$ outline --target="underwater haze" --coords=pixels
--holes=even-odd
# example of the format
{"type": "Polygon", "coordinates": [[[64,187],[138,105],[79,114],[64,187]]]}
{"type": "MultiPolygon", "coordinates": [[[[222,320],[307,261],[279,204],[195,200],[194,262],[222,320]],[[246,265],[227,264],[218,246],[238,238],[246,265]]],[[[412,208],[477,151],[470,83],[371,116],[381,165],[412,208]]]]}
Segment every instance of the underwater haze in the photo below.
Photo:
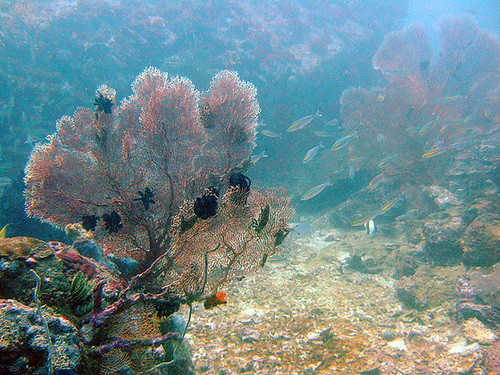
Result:
{"type": "Polygon", "coordinates": [[[496,0],[259,0],[205,1],[143,0],[0,1],[0,326],[0,374],[497,374],[500,367],[500,9],[496,0]]]}

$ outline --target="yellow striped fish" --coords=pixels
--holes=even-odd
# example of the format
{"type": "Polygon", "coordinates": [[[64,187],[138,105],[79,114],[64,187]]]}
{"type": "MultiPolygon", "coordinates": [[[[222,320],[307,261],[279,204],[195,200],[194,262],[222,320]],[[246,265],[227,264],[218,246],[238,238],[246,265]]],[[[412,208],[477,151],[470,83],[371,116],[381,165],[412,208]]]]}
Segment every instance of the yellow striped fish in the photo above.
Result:
{"type": "Polygon", "coordinates": [[[382,214],[386,212],[391,208],[397,203],[403,199],[403,195],[401,195],[387,203],[382,206],[379,212],[379,214],[382,214]]]}
{"type": "Polygon", "coordinates": [[[432,158],[439,155],[443,154],[448,148],[449,147],[439,147],[441,148],[436,148],[431,150],[427,152],[422,155],[422,158],[427,159],[432,158]]]}
{"type": "Polygon", "coordinates": [[[314,159],[314,158],[319,151],[321,149],[325,147],[320,141],[320,144],[309,150],[305,155],[303,159],[303,162],[304,164],[309,162],[314,159]]]}
{"type": "Polygon", "coordinates": [[[302,200],[308,200],[316,196],[322,192],[326,187],[331,186],[333,185],[331,180],[329,177],[328,180],[324,183],[316,186],[311,189],[306,193],[304,195],[301,199],[302,200]]]}
{"type": "Polygon", "coordinates": [[[355,221],[351,223],[351,226],[359,226],[364,225],[372,220],[373,220],[378,216],[379,212],[376,212],[369,215],[355,221]]]}
{"type": "Polygon", "coordinates": [[[0,230],[0,239],[5,239],[6,237],[6,235],[7,227],[11,225],[11,223],[10,223],[6,225],[0,230]]]}
{"type": "Polygon", "coordinates": [[[310,115],[309,115],[302,118],[294,122],[286,131],[291,132],[299,130],[305,127],[306,126],[317,117],[321,117],[322,115],[319,110],[314,114],[310,115]]]}

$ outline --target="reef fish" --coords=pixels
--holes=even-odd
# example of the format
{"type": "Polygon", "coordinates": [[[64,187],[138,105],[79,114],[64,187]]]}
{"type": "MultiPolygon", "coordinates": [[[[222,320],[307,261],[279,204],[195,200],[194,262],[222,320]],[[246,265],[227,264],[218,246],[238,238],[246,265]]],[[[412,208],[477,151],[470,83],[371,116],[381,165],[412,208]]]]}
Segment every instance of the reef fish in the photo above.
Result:
{"type": "Polygon", "coordinates": [[[294,122],[286,131],[291,132],[299,130],[305,127],[306,126],[317,117],[321,117],[322,115],[319,110],[314,114],[310,115],[309,115],[302,118],[294,122]]]}
{"type": "Polygon", "coordinates": [[[11,223],[9,223],[5,225],[0,231],[0,239],[5,239],[6,237],[6,235],[7,227],[11,225],[11,223]]]}
{"type": "Polygon", "coordinates": [[[348,144],[349,144],[353,137],[353,135],[347,135],[337,140],[332,147],[331,150],[335,151],[343,148],[348,144]]]}
{"type": "Polygon", "coordinates": [[[222,304],[227,304],[227,301],[225,300],[226,294],[224,291],[218,291],[213,295],[207,298],[204,303],[204,308],[208,310],[209,309],[213,308],[222,304]]]}
{"type": "Polygon", "coordinates": [[[369,222],[375,219],[379,214],[378,210],[377,212],[373,213],[355,221],[351,223],[351,226],[358,226],[365,225],[369,222]]]}
{"type": "Polygon", "coordinates": [[[372,235],[374,234],[376,230],[376,226],[374,220],[372,219],[370,220],[364,224],[366,231],[367,235],[372,235]]]}
{"type": "Polygon", "coordinates": [[[281,134],[279,134],[273,131],[269,130],[263,130],[259,133],[267,137],[272,138],[276,138],[281,137],[281,134]]]}
{"type": "Polygon", "coordinates": [[[319,151],[321,149],[325,147],[320,141],[320,144],[309,150],[305,155],[303,159],[303,163],[307,163],[313,160],[316,155],[319,151]]]}
{"type": "Polygon", "coordinates": [[[386,212],[390,209],[397,203],[402,200],[403,200],[404,196],[403,194],[401,195],[387,203],[382,206],[379,212],[379,214],[382,214],[386,212]]]}
{"type": "Polygon", "coordinates": [[[324,183],[316,186],[311,189],[306,193],[304,195],[301,199],[302,200],[308,200],[316,196],[322,192],[326,187],[331,186],[333,185],[331,180],[329,177],[328,180],[324,183]]]}
{"type": "Polygon", "coordinates": [[[432,158],[439,155],[443,154],[448,148],[449,147],[439,147],[441,148],[436,148],[431,150],[427,152],[422,155],[422,158],[427,159],[432,158]]]}
{"type": "Polygon", "coordinates": [[[253,164],[257,163],[260,159],[268,157],[268,156],[269,155],[265,154],[265,150],[260,153],[255,155],[251,155],[251,157],[250,159],[253,164]]]}
{"type": "Polygon", "coordinates": [[[378,163],[378,167],[381,168],[383,168],[391,164],[392,164],[392,162],[396,160],[397,156],[398,155],[391,155],[393,156],[389,156],[383,159],[378,163]]]}

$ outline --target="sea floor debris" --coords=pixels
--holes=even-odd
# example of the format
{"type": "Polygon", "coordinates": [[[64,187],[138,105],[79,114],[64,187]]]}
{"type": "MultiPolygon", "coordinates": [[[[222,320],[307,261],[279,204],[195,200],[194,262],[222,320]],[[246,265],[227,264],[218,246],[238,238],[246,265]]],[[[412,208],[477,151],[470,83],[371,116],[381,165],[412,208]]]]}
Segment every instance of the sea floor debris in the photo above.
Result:
{"type": "Polygon", "coordinates": [[[408,308],[398,299],[392,275],[401,253],[410,253],[420,246],[405,243],[400,237],[368,236],[363,232],[345,232],[321,230],[306,238],[289,242],[284,255],[277,261],[268,263],[261,272],[226,288],[228,304],[220,308],[207,311],[198,306],[187,338],[191,342],[196,372],[202,374],[486,374],[497,366],[499,328],[486,326],[475,318],[464,321],[456,317],[457,292],[456,285],[466,271],[463,266],[433,267],[431,272],[417,272],[415,278],[424,274],[435,282],[454,291],[440,295],[429,295],[428,308],[408,308]],[[349,268],[343,260],[351,254],[360,254],[366,263],[373,259],[383,271],[379,274],[362,273],[349,268]]]}

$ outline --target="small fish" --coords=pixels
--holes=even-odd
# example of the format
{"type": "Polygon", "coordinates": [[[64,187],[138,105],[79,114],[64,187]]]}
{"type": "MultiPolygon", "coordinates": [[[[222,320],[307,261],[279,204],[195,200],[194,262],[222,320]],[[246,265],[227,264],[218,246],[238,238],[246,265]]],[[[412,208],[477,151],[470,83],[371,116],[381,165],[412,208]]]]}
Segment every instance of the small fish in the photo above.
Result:
{"type": "Polygon", "coordinates": [[[396,160],[397,156],[398,155],[391,155],[393,156],[389,156],[383,159],[378,163],[378,167],[380,168],[384,168],[386,166],[391,164],[396,160]]]}
{"type": "Polygon", "coordinates": [[[385,179],[386,175],[385,177],[384,170],[383,172],[378,175],[377,175],[370,181],[369,186],[374,186],[384,179],[385,179]]]}
{"type": "Polygon", "coordinates": [[[204,308],[207,310],[223,304],[227,304],[227,301],[225,300],[226,294],[224,291],[219,291],[214,294],[214,295],[210,296],[205,300],[204,304],[204,308]]]}
{"type": "Polygon", "coordinates": [[[375,224],[374,219],[372,219],[370,220],[364,224],[367,234],[368,235],[372,235],[375,233],[376,229],[376,228],[375,224]]]}
{"type": "Polygon", "coordinates": [[[382,206],[378,214],[382,214],[386,212],[391,208],[397,203],[403,199],[403,195],[401,195],[387,203],[382,206]]]}
{"type": "Polygon", "coordinates": [[[339,122],[339,120],[337,118],[335,118],[325,123],[324,127],[337,126],[339,122]]]}
{"type": "Polygon", "coordinates": [[[0,231],[0,239],[5,239],[6,237],[6,235],[7,227],[11,225],[11,223],[9,223],[5,225],[0,231]]]}
{"type": "Polygon", "coordinates": [[[306,237],[313,234],[315,232],[313,226],[308,222],[300,222],[293,226],[291,230],[290,237],[293,239],[297,239],[306,237]]]}
{"type": "Polygon", "coordinates": [[[442,147],[438,148],[432,149],[431,150],[427,152],[422,155],[422,158],[427,159],[432,158],[439,155],[443,154],[448,148],[449,147],[442,147]]]}
{"type": "Polygon", "coordinates": [[[353,137],[352,135],[347,135],[337,140],[334,144],[331,149],[332,151],[336,151],[341,149],[343,148],[350,143],[353,137]]]}
{"type": "Polygon", "coordinates": [[[328,180],[324,183],[316,186],[307,192],[301,199],[302,200],[308,200],[316,196],[322,192],[326,187],[331,186],[333,185],[330,178],[328,178],[328,180]]]}
{"type": "Polygon", "coordinates": [[[468,96],[458,95],[455,95],[451,96],[437,98],[434,102],[436,104],[438,104],[456,102],[462,101],[468,98],[466,97],[468,96]]]}
{"type": "Polygon", "coordinates": [[[427,132],[433,125],[437,123],[438,119],[438,118],[431,120],[423,125],[419,132],[421,134],[423,134],[427,132]]]}
{"type": "Polygon", "coordinates": [[[335,136],[336,132],[327,131],[323,130],[318,130],[320,131],[314,131],[314,134],[319,137],[327,138],[335,136]]]}
{"type": "Polygon", "coordinates": [[[358,128],[360,124],[357,123],[349,128],[344,132],[344,136],[353,136],[357,134],[358,128]]]}
{"type": "Polygon", "coordinates": [[[500,96],[494,96],[496,97],[491,97],[480,100],[482,102],[493,102],[498,101],[500,100],[500,96]]]}
{"type": "Polygon", "coordinates": [[[349,165],[349,171],[348,175],[349,179],[353,180],[355,178],[356,174],[355,168],[351,165],[349,165]]]}
{"type": "Polygon", "coordinates": [[[310,115],[309,115],[302,118],[294,122],[286,131],[291,132],[299,130],[305,127],[306,126],[313,120],[317,117],[321,117],[322,115],[319,110],[314,114],[310,115]]]}
{"type": "Polygon", "coordinates": [[[268,157],[268,156],[269,155],[265,154],[265,150],[260,153],[255,155],[253,155],[250,157],[251,161],[253,164],[257,163],[260,159],[268,157]]]}
{"type": "Polygon", "coordinates": [[[303,159],[303,162],[304,164],[309,162],[313,160],[316,155],[319,151],[321,149],[326,147],[320,142],[320,144],[309,150],[305,155],[303,159]]]}
{"type": "Polygon", "coordinates": [[[351,226],[359,226],[364,225],[370,221],[375,219],[379,214],[379,212],[375,212],[362,218],[355,221],[351,223],[351,226]]]}
{"type": "Polygon", "coordinates": [[[279,134],[270,130],[263,130],[259,132],[259,133],[267,137],[272,138],[276,138],[281,137],[282,134],[281,133],[279,134]]]}
{"type": "Polygon", "coordinates": [[[475,118],[476,112],[475,110],[474,112],[470,114],[463,119],[463,123],[466,124],[473,120],[474,116],[475,118]]]}

